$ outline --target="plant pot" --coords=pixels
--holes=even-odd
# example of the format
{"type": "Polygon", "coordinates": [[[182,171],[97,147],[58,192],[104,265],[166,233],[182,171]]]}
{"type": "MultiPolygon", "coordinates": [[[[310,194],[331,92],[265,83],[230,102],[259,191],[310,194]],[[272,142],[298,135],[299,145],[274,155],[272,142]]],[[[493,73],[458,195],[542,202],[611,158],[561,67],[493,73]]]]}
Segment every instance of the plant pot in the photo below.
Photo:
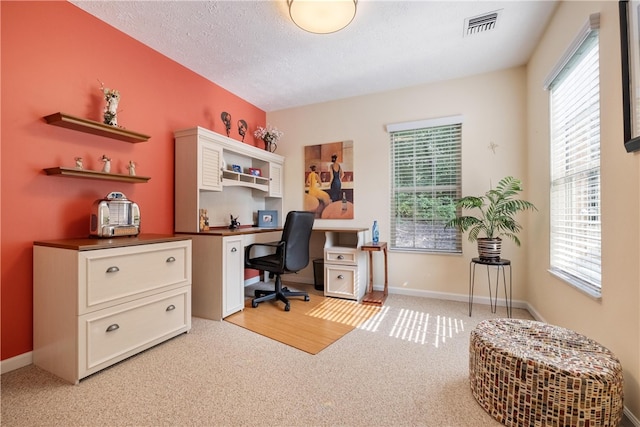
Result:
{"type": "Polygon", "coordinates": [[[499,238],[478,238],[477,241],[479,258],[483,260],[496,261],[500,261],[501,251],[501,243],[503,241],[499,238]]]}

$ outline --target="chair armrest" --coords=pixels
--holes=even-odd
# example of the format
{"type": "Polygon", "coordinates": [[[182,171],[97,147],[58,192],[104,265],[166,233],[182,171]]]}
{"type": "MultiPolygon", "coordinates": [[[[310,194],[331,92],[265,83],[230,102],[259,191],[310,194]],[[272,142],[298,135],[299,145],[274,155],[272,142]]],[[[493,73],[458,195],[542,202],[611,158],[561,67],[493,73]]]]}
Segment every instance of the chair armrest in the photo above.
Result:
{"type": "Polygon", "coordinates": [[[277,242],[255,243],[249,245],[245,247],[245,257],[244,255],[245,262],[245,266],[251,258],[251,252],[254,247],[260,247],[271,248],[273,253],[277,252],[283,249],[286,242],[282,241],[277,242]]]}

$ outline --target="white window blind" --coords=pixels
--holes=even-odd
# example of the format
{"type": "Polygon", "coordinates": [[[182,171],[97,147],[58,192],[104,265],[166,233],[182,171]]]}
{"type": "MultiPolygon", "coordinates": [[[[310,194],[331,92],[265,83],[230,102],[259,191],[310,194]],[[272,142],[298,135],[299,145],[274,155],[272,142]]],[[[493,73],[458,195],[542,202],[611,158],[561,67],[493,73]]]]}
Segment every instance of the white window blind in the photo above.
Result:
{"type": "Polygon", "coordinates": [[[461,188],[461,138],[462,122],[460,116],[450,118],[438,119],[431,121],[415,122],[388,126],[391,143],[391,217],[390,248],[411,251],[461,253],[461,236],[457,230],[445,227],[446,222],[456,215],[455,202],[460,198],[461,188]]]}
{"type": "Polygon", "coordinates": [[[550,269],[552,273],[595,296],[599,296],[601,287],[601,224],[600,193],[600,115],[599,92],[599,53],[598,28],[586,32],[581,42],[550,83],[551,131],[550,269]]]}

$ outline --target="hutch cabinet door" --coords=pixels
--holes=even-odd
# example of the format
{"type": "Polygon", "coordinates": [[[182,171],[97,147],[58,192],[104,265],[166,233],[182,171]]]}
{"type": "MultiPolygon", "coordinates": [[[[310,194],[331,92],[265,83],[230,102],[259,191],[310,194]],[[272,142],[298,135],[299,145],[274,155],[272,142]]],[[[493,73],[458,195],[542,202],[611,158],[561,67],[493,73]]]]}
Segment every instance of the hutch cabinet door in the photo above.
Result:
{"type": "Polygon", "coordinates": [[[200,142],[200,171],[199,176],[200,180],[199,185],[201,190],[218,191],[222,191],[222,148],[210,143],[200,142]]]}

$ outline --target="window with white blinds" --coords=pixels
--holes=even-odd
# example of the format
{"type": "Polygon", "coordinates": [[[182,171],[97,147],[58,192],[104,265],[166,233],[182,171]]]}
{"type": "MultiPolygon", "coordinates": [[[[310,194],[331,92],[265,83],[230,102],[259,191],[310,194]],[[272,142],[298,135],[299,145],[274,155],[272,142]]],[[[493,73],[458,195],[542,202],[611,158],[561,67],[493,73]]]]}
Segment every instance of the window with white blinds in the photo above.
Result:
{"type": "Polygon", "coordinates": [[[390,249],[411,251],[461,253],[461,236],[457,230],[450,228],[445,229],[445,224],[456,215],[455,202],[460,198],[461,188],[461,139],[462,121],[460,116],[387,126],[391,142],[391,212],[390,249]]]}
{"type": "Polygon", "coordinates": [[[589,28],[584,34],[576,48],[548,85],[550,93],[551,129],[550,248],[550,271],[571,284],[595,296],[600,296],[601,282],[600,141],[599,66],[599,40],[597,28],[589,28]]]}

